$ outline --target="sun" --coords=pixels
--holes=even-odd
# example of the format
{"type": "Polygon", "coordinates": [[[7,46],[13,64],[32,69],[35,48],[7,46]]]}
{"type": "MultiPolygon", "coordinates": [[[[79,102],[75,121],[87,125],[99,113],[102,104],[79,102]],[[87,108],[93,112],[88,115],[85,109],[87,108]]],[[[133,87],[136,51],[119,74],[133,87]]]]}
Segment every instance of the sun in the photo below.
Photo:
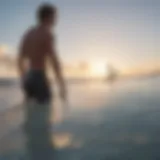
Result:
{"type": "Polygon", "coordinates": [[[98,62],[100,63],[94,63],[90,65],[90,75],[94,77],[103,77],[107,76],[108,73],[107,64],[103,63],[98,62]]]}

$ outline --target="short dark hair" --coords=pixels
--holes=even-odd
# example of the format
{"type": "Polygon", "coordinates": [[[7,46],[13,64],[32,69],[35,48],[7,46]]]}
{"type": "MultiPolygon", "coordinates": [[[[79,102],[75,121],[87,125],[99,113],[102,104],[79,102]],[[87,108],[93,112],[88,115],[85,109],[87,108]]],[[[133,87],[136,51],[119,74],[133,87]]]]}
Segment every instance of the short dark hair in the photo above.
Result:
{"type": "Polygon", "coordinates": [[[40,22],[44,21],[45,19],[51,16],[54,16],[56,14],[56,10],[57,10],[55,6],[50,4],[45,4],[41,5],[38,9],[37,13],[37,17],[40,22]]]}

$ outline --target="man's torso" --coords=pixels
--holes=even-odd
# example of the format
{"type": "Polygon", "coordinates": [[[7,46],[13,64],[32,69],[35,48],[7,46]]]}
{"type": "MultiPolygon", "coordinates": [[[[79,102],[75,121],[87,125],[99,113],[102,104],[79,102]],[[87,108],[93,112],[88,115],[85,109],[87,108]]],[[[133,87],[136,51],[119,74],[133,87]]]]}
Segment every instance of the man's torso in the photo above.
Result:
{"type": "Polygon", "coordinates": [[[46,64],[47,54],[47,38],[49,38],[49,32],[47,32],[44,28],[38,27],[36,28],[30,29],[26,34],[23,41],[23,48],[25,55],[29,62],[29,68],[36,70],[45,70],[46,64]]]}

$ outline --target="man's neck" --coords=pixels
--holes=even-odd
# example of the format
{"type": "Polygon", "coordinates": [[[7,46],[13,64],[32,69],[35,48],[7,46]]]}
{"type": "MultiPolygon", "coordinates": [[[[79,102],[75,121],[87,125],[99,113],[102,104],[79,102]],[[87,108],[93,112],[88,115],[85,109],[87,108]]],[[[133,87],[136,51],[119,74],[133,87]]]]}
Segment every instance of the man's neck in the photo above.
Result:
{"type": "Polygon", "coordinates": [[[49,25],[45,24],[39,24],[38,27],[48,31],[51,31],[51,27],[50,29],[49,25]]]}

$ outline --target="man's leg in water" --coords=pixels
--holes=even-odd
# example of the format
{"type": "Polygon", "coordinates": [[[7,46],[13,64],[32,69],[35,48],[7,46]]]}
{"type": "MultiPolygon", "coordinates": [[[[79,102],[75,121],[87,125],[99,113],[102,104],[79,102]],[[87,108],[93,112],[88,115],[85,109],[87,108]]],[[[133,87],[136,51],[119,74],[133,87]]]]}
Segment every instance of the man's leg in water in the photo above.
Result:
{"type": "Polygon", "coordinates": [[[27,115],[26,120],[27,118],[26,125],[26,132],[28,140],[28,142],[27,146],[29,150],[30,155],[32,160],[40,160],[42,159],[49,160],[53,158],[53,150],[51,138],[50,123],[50,104],[38,104],[34,103],[36,104],[29,104],[27,107],[27,112],[26,110],[27,115]]]}
{"type": "Polygon", "coordinates": [[[51,101],[49,89],[46,84],[41,73],[32,73],[32,76],[31,74],[28,82],[26,82],[25,90],[27,94],[26,117],[26,122],[25,127],[28,141],[27,146],[28,149],[31,157],[31,160],[49,160],[53,160],[52,153],[53,155],[53,150],[51,142],[50,121],[50,112],[51,106],[49,102],[51,101]]]}

